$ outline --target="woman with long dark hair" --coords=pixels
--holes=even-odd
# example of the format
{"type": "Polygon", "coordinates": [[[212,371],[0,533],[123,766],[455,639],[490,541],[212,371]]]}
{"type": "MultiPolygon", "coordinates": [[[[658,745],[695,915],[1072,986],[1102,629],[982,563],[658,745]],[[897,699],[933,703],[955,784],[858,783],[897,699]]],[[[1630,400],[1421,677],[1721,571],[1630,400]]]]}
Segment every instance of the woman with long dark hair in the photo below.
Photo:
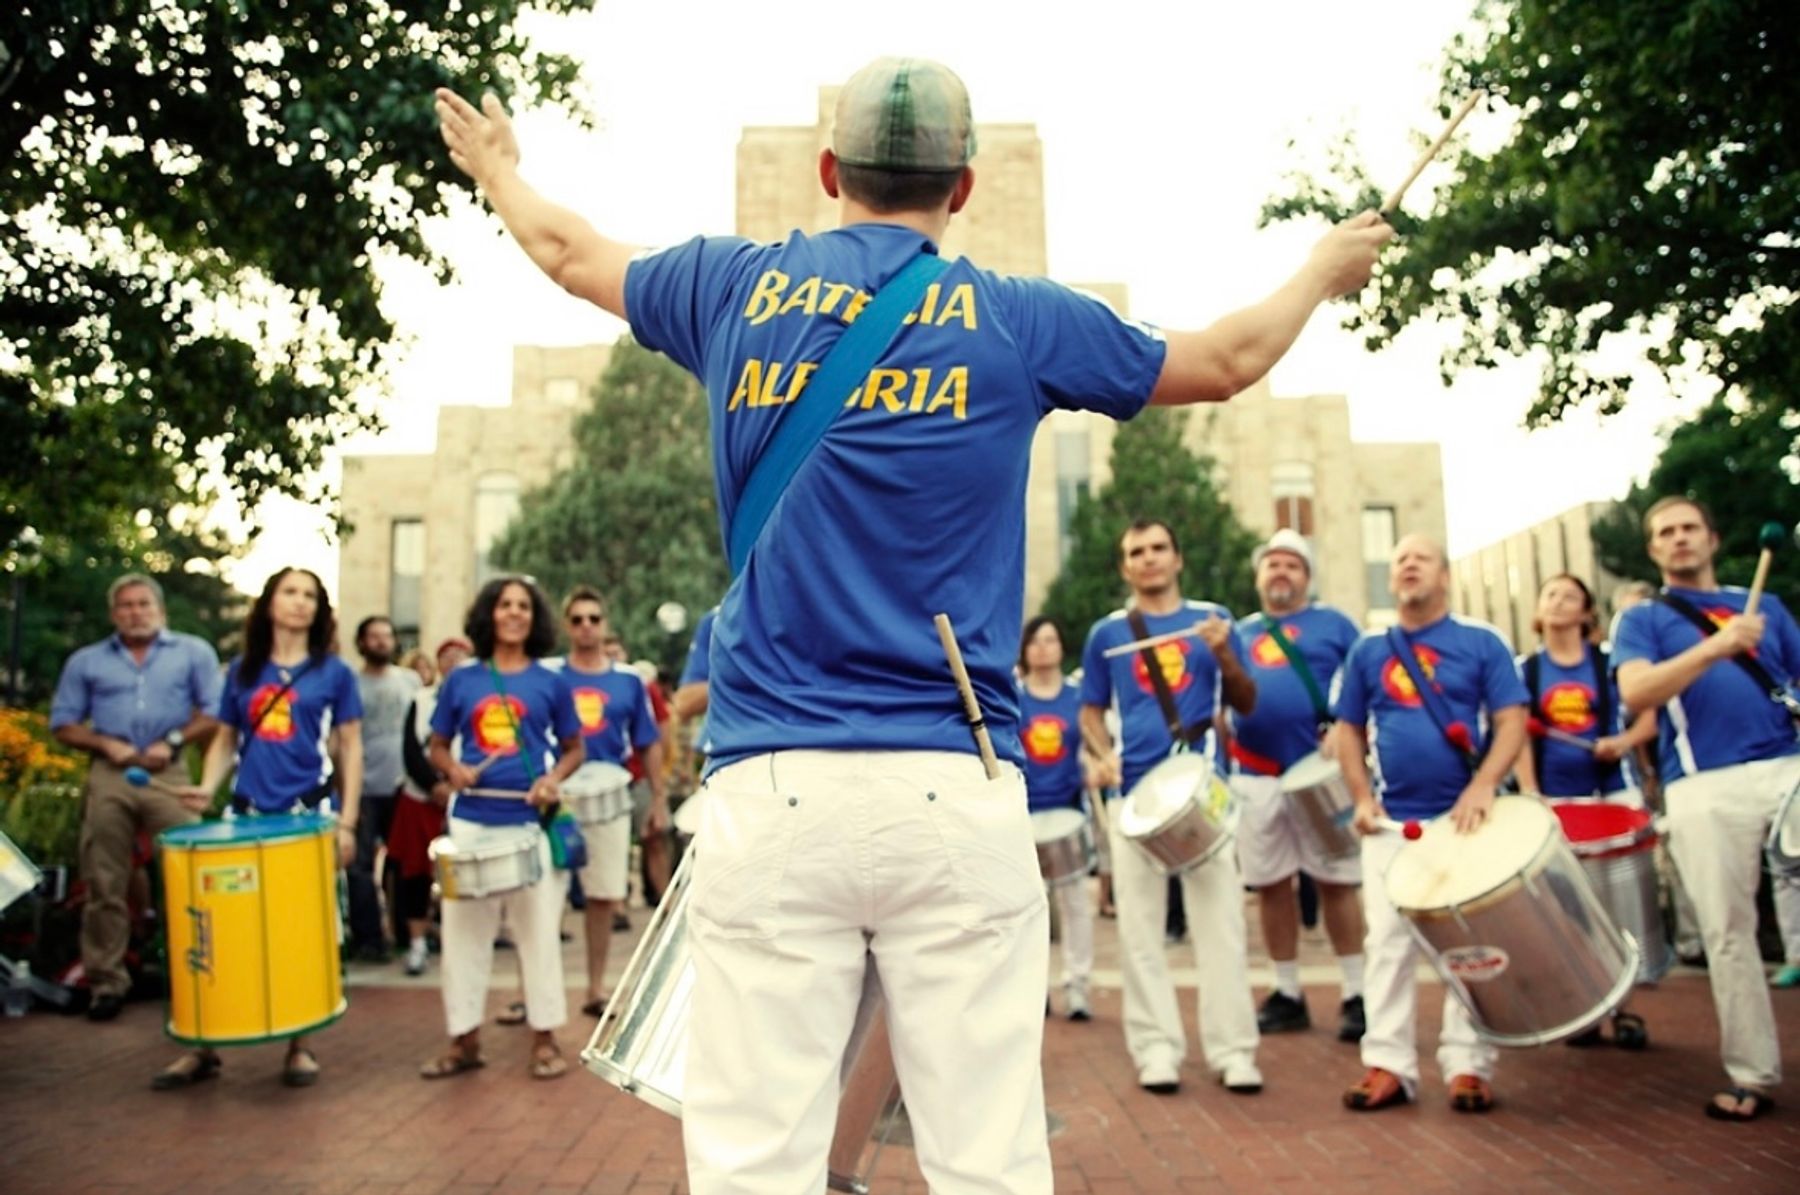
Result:
{"type": "Polygon", "coordinates": [[[550,847],[539,826],[539,811],[559,803],[559,786],[584,760],[581,726],[566,678],[538,662],[555,645],[556,623],[542,592],[525,577],[501,577],[485,584],[470,607],[464,629],[474,648],[475,664],[455,669],[443,677],[431,723],[430,762],[454,792],[446,834],[459,852],[512,847],[537,856],[537,880],[495,895],[444,900],[442,910],[442,990],[450,1046],[421,1067],[422,1078],[443,1078],[483,1065],[478,1034],[483,1017],[495,936],[504,909],[518,952],[527,1018],[535,1032],[529,1072],[536,1078],[556,1078],[568,1070],[553,1032],[567,1020],[561,956],[560,925],[568,874],[553,868],[550,847]]]}
{"type": "MultiPolygon", "coordinates": [[[[353,671],[332,652],[336,623],[329,596],[316,573],[292,566],[273,573],[252,606],[245,622],[243,654],[229,665],[219,711],[219,730],[208,747],[200,783],[179,789],[183,801],[199,811],[207,808],[227,775],[234,775],[232,809],[239,815],[279,814],[318,809],[335,788],[343,796],[336,838],[341,867],[353,854],[362,781],[361,702],[353,671]],[[341,772],[334,782],[328,741],[334,733],[341,772]]],[[[204,1046],[177,1059],[156,1076],[152,1086],[160,1090],[188,1085],[216,1074],[222,1065],[216,1052],[204,1046]]],[[[309,1086],[319,1078],[318,1061],[302,1035],[290,1038],[282,1075],[289,1086],[309,1086]]]]}

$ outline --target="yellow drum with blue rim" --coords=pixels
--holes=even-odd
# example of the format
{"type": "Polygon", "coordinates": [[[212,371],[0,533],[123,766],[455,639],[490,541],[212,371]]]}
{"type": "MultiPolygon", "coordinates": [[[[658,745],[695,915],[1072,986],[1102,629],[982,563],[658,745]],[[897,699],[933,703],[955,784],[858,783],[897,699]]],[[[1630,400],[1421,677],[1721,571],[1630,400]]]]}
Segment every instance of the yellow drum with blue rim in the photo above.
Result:
{"type": "Polygon", "coordinates": [[[198,823],[165,831],[157,838],[162,864],[170,982],[168,1036],[193,1045],[251,1044],[310,1032],[339,1018],[347,1006],[338,957],[339,915],[336,897],[336,819],[313,812],[198,823]]]}

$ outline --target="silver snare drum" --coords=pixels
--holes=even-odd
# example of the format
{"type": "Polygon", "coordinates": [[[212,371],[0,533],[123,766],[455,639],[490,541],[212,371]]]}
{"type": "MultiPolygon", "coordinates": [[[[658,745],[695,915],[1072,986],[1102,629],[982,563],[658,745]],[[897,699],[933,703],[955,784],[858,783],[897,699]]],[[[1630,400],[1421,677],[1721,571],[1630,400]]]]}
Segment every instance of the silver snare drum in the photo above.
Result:
{"type": "Polygon", "coordinates": [[[1085,878],[1096,861],[1094,838],[1088,816],[1080,809],[1065,808],[1036,811],[1029,816],[1041,871],[1046,882],[1053,887],[1078,882],[1085,878]]]}
{"type": "Polygon", "coordinates": [[[1145,851],[1166,873],[1175,874],[1206,863],[1233,841],[1233,829],[1229,820],[1234,808],[1230,790],[1217,775],[1210,758],[1200,753],[1185,753],[1169,757],[1141,778],[1121,802],[1117,818],[1121,834],[1145,851]]]}
{"type": "Polygon", "coordinates": [[[435,838],[427,848],[435,883],[441,897],[448,900],[467,900],[502,894],[527,887],[542,879],[541,829],[532,825],[523,827],[516,838],[510,836],[489,842],[460,845],[447,835],[435,838]]]}
{"type": "Polygon", "coordinates": [[[1293,803],[1304,830],[1322,850],[1325,858],[1334,860],[1360,856],[1360,843],[1352,827],[1354,801],[1338,764],[1314,751],[1295,763],[1281,775],[1280,784],[1284,796],[1293,803]]]}
{"type": "Polygon", "coordinates": [[[585,826],[604,824],[631,812],[630,774],[626,769],[611,762],[596,760],[585,763],[561,785],[561,801],[578,823],[585,826]]]}

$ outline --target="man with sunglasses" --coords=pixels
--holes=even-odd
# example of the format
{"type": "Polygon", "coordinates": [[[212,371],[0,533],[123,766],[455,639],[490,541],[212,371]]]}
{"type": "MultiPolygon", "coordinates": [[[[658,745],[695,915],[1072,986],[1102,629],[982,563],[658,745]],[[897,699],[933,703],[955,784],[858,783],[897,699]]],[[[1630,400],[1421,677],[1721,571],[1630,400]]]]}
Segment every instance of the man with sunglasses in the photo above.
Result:
{"type": "MultiPolygon", "coordinates": [[[[660,735],[643,680],[631,669],[617,666],[606,645],[609,634],[604,602],[597,590],[580,585],[566,598],[563,609],[570,649],[564,667],[581,725],[587,755],[584,770],[600,764],[624,767],[628,754],[641,755],[652,792],[646,832],[657,832],[668,823],[667,800],[662,784],[660,735]]],[[[632,818],[622,815],[598,824],[582,826],[590,861],[579,873],[584,895],[589,987],[582,1011],[597,1018],[606,1006],[605,974],[615,911],[627,896],[632,818]]],[[[580,783],[579,770],[571,782],[580,783]]]]}

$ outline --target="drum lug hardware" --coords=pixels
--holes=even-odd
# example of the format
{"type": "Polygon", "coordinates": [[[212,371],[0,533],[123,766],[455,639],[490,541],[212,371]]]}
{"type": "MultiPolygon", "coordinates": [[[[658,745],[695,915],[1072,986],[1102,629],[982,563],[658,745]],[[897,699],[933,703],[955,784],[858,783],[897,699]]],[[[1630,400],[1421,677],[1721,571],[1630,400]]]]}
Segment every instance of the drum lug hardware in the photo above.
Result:
{"type": "Polygon", "coordinates": [[[789,795],[787,803],[791,807],[796,807],[799,802],[797,797],[789,795]]]}
{"type": "Polygon", "coordinates": [[[927,797],[928,801],[935,801],[937,794],[934,792],[928,792],[927,797]]]}

